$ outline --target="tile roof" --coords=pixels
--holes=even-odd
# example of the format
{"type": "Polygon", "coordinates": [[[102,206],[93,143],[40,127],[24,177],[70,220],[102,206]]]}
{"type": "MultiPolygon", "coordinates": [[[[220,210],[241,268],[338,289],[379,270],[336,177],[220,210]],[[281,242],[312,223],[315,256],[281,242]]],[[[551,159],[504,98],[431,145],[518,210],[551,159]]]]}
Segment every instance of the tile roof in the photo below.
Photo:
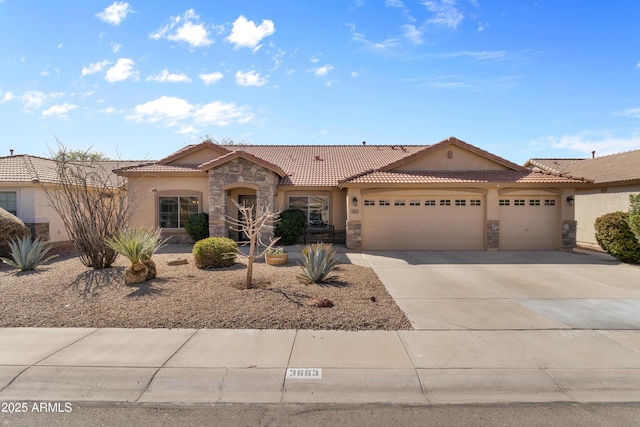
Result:
{"type": "Polygon", "coordinates": [[[341,181],[346,184],[427,184],[450,183],[494,183],[498,182],[523,183],[537,184],[584,183],[588,181],[542,172],[497,170],[493,171],[408,171],[373,171],[341,181]]]}
{"type": "Polygon", "coordinates": [[[604,183],[631,183],[640,182],[640,150],[635,150],[604,156],[587,159],[532,159],[527,162],[530,165],[536,166],[544,170],[552,171],[556,171],[576,177],[585,177],[593,180],[595,184],[604,183]]]}
{"type": "MultiPolygon", "coordinates": [[[[279,186],[308,186],[337,187],[339,181],[343,179],[373,168],[378,168],[424,149],[428,146],[399,146],[363,145],[340,146],[266,145],[228,145],[221,147],[230,151],[243,151],[281,169],[286,175],[280,181],[279,186]]],[[[149,173],[156,172],[175,172],[197,170],[198,165],[188,165],[175,163],[162,165],[155,164],[129,168],[121,172],[149,173]]],[[[180,151],[193,150],[193,147],[186,147],[180,151]]],[[[171,154],[170,158],[177,158],[171,154]]]]}
{"type": "Polygon", "coordinates": [[[282,178],[287,175],[280,167],[261,158],[249,153],[244,150],[235,150],[237,151],[232,151],[224,155],[200,165],[199,169],[204,171],[226,163],[237,158],[243,158],[255,164],[258,164],[274,172],[282,178]]]}
{"type": "MultiPolygon", "coordinates": [[[[58,162],[51,159],[28,155],[15,155],[0,157],[0,182],[25,183],[60,183],[57,172],[58,162]]],[[[111,171],[119,167],[141,163],[137,161],[95,161],[90,164],[98,174],[111,174],[111,171]]]]}
{"type": "Polygon", "coordinates": [[[143,163],[121,168],[115,170],[115,173],[119,175],[125,175],[131,172],[139,173],[143,174],[148,173],[174,173],[178,172],[199,173],[206,176],[206,172],[201,171],[198,163],[174,163],[170,164],[150,163],[143,163]]]}

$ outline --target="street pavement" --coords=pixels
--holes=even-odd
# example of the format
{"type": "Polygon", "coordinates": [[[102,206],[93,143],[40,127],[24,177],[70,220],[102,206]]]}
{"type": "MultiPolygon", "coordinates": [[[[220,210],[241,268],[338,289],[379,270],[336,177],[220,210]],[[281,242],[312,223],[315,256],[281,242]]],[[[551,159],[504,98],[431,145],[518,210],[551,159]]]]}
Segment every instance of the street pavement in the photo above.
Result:
{"type": "Polygon", "coordinates": [[[347,261],[372,267],[416,328],[412,331],[212,330],[173,329],[0,328],[0,400],[1,404],[44,401],[65,402],[120,402],[152,404],[274,403],[282,404],[373,403],[415,405],[510,402],[636,402],[640,400],[640,282],[640,268],[617,263],[602,254],[553,252],[447,252],[373,252],[340,254],[347,261]]]}

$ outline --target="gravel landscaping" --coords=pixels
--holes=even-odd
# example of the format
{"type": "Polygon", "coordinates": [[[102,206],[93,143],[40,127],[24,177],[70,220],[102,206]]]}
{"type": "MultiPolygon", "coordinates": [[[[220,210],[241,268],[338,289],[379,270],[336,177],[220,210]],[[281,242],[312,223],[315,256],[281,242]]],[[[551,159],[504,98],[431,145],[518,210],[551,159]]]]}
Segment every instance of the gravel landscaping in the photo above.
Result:
{"type": "Polygon", "coordinates": [[[411,324],[370,268],[344,263],[339,265],[325,284],[302,284],[296,277],[301,270],[294,260],[283,266],[266,265],[261,259],[254,266],[254,289],[242,289],[246,276],[246,261],[240,257],[234,267],[211,270],[201,270],[195,267],[189,245],[171,245],[153,257],[158,269],[157,278],[136,286],[125,286],[123,277],[128,261],[120,256],[112,269],[92,270],[82,265],[78,258],[62,251],[59,258],[30,272],[21,272],[0,264],[0,293],[2,300],[0,327],[106,327],[129,328],[232,328],[362,330],[411,330],[411,324]],[[334,303],[334,307],[314,307],[307,304],[314,298],[325,298],[334,303]],[[184,257],[189,264],[170,266],[166,262],[184,257]]]}

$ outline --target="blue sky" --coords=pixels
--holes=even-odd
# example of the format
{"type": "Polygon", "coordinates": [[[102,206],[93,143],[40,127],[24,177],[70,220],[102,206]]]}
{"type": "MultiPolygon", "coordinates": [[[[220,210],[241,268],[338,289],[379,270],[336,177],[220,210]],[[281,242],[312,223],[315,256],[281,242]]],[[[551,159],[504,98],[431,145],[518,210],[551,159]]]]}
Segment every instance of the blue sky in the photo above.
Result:
{"type": "Polygon", "coordinates": [[[125,159],[156,159],[207,137],[257,144],[431,144],[452,136],[520,164],[533,157],[588,157],[640,148],[640,2],[627,1],[540,0],[536,1],[463,0],[227,1],[70,1],[0,0],[0,156],[10,151],[46,156],[58,140],[71,149],[91,149],[125,159]]]}

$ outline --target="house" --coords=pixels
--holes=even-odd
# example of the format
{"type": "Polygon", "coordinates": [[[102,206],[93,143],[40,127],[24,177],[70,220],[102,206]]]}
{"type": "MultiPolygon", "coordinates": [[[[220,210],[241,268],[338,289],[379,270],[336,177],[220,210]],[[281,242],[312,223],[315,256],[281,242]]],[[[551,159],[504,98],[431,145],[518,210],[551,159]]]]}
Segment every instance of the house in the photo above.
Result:
{"type": "Polygon", "coordinates": [[[586,177],[593,180],[593,185],[585,187],[576,187],[575,202],[575,215],[577,222],[577,245],[582,247],[593,248],[599,247],[595,238],[594,222],[598,217],[609,212],[622,211],[629,211],[629,194],[640,194],[640,150],[631,151],[588,159],[557,159],[537,158],[531,159],[524,165],[530,167],[536,167],[551,173],[577,177],[586,177]]]}
{"type": "Polygon", "coordinates": [[[578,188],[589,186],[589,180],[559,175],[538,169],[533,171],[452,137],[435,144],[419,146],[389,145],[317,146],[239,145],[218,145],[209,141],[187,146],[158,161],[120,169],[114,172],[127,178],[128,196],[133,208],[132,225],[147,227],[160,226],[164,233],[176,236],[175,242],[185,237],[184,224],[190,213],[209,212],[210,235],[238,238],[224,219],[239,215],[232,201],[260,206],[272,206],[276,209],[299,208],[307,214],[307,227],[316,230],[331,230],[344,236],[347,247],[353,250],[548,250],[571,248],[575,245],[574,207],[569,202],[578,188]]]}
{"type": "MultiPolygon", "coordinates": [[[[55,191],[60,181],[58,174],[59,162],[51,159],[36,156],[13,153],[9,156],[0,157],[0,206],[21,219],[30,230],[33,237],[38,237],[56,244],[63,244],[70,241],[61,218],[56,211],[50,204],[46,193],[47,189],[55,191]]],[[[112,174],[111,170],[141,162],[137,161],[130,162],[112,161],[100,161],[91,163],[90,167],[99,170],[101,174],[108,174],[113,176],[114,180],[121,179],[112,174]]]]}

